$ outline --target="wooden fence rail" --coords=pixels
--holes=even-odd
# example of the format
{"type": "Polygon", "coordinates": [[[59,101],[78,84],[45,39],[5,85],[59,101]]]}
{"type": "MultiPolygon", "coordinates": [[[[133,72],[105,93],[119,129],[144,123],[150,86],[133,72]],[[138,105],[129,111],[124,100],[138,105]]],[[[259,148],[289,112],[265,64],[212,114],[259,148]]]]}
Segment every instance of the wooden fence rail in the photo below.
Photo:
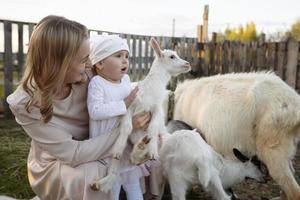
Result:
{"type": "Polygon", "coordinates": [[[208,76],[216,74],[221,74],[235,72],[271,71],[273,71],[284,80],[292,87],[296,89],[299,93],[300,89],[300,71],[298,70],[300,66],[300,47],[299,42],[290,38],[286,41],[282,42],[272,42],[268,43],[264,42],[250,42],[246,43],[225,41],[220,43],[211,42],[209,43],[198,44],[198,50],[203,52],[196,70],[196,76],[208,76]]]}
{"type": "MultiPolygon", "coordinates": [[[[191,73],[177,77],[170,82],[169,88],[174,89],[178,81],[188,78],[192,78],[211,75],[235,72],[266,71],[273,71],[299,92],[300,90],[300,73],[299,69],[300,65],[299,46],[299,42],[290,39],[282,42],[252,42],[244,43],[233,41],[226,41],[218,43],[214,42],[204,43],[197,43],[197,38],[159,37],[155,37],[163,48],[175,49],[181,57],[191,63],[193,69],[191,73]]],[[[0,45],[0,111],[7,117],[11,116],[7,103],[3,100],[12,92],[14,88],[21,79],[24,66],[24,62],[26,58],[27,44],[34,28],[35,24],[31,23],[14,21],[0,20],[0,32],[2,27],[4,33],[4,37],[0,39],[4,44],[2,53],[0,45]],[[1,98],[1,89],[5,91],[1,98]]],[[[143,78],[148,72],[155,55],[149,44],[151,36],[136,35],[93,30],[89,30],[90,35],[99,34],[118,34],[127,40],[131,50],[130,57],[130,65],[129,74],[132,81],[137,81],[143,78]]]]}

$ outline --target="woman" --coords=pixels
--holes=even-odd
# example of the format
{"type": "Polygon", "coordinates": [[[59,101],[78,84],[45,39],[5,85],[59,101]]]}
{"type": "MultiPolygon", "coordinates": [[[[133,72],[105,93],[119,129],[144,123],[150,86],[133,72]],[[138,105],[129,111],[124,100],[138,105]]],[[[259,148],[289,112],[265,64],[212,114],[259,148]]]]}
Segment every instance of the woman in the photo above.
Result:
{"type": "MultiPolygon", "coordinates": [[[[62,17],[54,16],[47,16],[38,23],[31,37],[27,56],[25,72],[21,84],[14,93],[6,99],[18,122],[32,139],[28,160],[28,175],[30,184],[34,192],[42,199],[99,199],[103,200],[112,198],[109,194],[93,191],[88,187],[92,180],[97,180],[106,175],[108,164],[101,159],[108,157],[119,132],[115,130],[110,134],[88,139],[88,114],[86,104],[87,87],[88,81],[92,74],[86,66],[89,62],[89,45],[88,32],[85,26],[62,17]]],[[[142,113],[133,117],[133,128],[146,128],[150,119],[150,113],[142,113]]]]}

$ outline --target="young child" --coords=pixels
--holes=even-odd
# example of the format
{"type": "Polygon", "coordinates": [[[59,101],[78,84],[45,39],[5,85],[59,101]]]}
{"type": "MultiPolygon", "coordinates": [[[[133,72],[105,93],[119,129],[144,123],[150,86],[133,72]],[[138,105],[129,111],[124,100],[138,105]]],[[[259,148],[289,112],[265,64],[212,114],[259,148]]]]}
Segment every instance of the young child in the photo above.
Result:
{"type": "MultiPolygon", "coordinates": [[[[88,97],[87,102],[90,119],[90,137],[95,137],[104,134],[108,134],[120,124],[120,116],[126,114],[128,108],[136,96],[138,88],[132,89],[129,76],[126,74],[129,67],[129,48],[125,40],[116,35],[97,35],[91,37],[90,59],[97,75],[92,78],[89,84],[88,91],[88,97]]],[[[139,180],[140,177],[149,175],[149,173],[145,167],[132,165],[121,170],[119,180],[114,184],[113,191],[114,198],[115,200],[119,199],[119,196],[121,185],[125,191],[128,200],[143,200],[143,196],[139,180]]]]}

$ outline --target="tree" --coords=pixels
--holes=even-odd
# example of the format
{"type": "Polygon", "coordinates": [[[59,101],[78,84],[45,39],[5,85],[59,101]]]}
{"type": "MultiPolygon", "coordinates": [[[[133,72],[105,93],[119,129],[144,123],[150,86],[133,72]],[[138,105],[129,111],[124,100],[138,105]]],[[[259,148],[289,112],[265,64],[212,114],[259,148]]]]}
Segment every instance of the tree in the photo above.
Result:
{"type": "Polygon", "coordinates": [[[246,28],[241,25],[237,28],[231,28],[227,27],[224,32],[224,34],[222,33],[221,32],[222,36],[218,36],[218,40],[219,38],[220,40],[224,38],[231,41],[233,40],[246,42],[249,41],[254,41],[258,39],[256,30],[256,26],[255,23],[251,22],[246,24],[246,28]]]}
{"type": "Polygon", "coordinates": [[[244,33],[244,41],[253,41],[257,40],[257,36],[256,27],[255,23],[251,22],[250,23],[246,25],[246,29],[244,33]]]}
{"type": "Polygon", "coordinates": [[[294,23],[292,24],[291,29],[287,34],[288,36],[292,36],[293,37],[297,40],[300,41],[300,19],[299,19],[294,23]]]}

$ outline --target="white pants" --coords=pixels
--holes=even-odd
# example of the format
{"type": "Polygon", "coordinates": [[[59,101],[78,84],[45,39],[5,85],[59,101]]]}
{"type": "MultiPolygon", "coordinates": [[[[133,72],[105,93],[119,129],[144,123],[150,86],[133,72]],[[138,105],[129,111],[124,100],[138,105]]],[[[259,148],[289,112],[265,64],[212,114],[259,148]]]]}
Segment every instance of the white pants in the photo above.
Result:
{"type": "MultiPolygon", "coordinates": [[[[126,196],[127,200],[143,200],[143,194],[141,188],[139,179],[135,180],[132,180],[129,182],[123,184],[122,186],[126,193],[126,196]]],[[[119,200],[120,191],[121,189],[121,185],[119,181],[116,181],[116,182],[113,187],[113,190],[114,200],[119,200]]]]}

